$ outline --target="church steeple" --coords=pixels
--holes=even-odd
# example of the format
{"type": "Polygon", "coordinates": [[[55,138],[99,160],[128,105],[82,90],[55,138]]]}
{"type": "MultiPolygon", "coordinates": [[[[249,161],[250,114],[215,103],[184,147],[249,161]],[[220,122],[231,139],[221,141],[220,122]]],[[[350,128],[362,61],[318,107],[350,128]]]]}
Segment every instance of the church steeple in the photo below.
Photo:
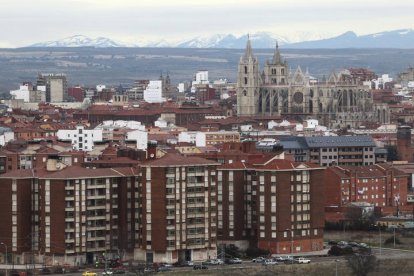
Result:
{"type": "Polygon", "coordinates": [[[244,59],[246,60],[250,59],[248,58],[254,59],[251,45],[249,33],[247,36],[247,39],[248,37],[245,50],[244,59]]]}
{"type": "Polygon", "coordinates": [[[273,64],[281,64],[283,63],[282,60],[279,49],[277,40],[276,42],[276,46],[272,61],[273,64]]]}

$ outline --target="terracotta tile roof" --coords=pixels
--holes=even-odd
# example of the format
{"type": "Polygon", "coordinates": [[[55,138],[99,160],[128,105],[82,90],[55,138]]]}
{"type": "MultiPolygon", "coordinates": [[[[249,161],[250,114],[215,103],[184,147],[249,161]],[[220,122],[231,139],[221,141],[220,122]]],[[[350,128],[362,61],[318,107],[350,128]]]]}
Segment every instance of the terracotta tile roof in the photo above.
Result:
{"type": "Polygon", "coordinates": [[[355,175],[355,174],[360,178],[377,178],[384,177],[386,176],[385,171],[374,165],[369,165],[371,166],[338,166],[343,169],[348,170],[351,174],[355,175]]]}
{"type": "Polygon", "coordinates": [[[54,172],[49,172],[45,170],[41,169],[16,170],[0,175],[0,178],[28,178],[51,179],[76,179],[97,178],[116,177],[131,176],[138,175],[138,169],[129,167],[111,168],[103,168],[91,169],[75,166],[71,166],[62,170],[54,172]]]}
{"type": "Polygon", "coordinates": [[[10,171],[6,173],[2,174],[0,174],[0,179],[4,178],[7,179],[11,178],[11,179],[15,178],[19,179],[30,178],[34,178],[36,174],[35,173],[33,169],[26,169],[22,170],[16,170],[10,171]]]}
{"type": "MultiPolygon", "coordinates": [[[[307,163],[293,162],[288,160],[282,159],[275,159],[273,160],[271,159],[266,162],[261,164],[256,163],[254,164],[240,161],[229,164],[224,164],[217,169],[230,170],[252,169],[259,170],[288,170],[303,169],[307,168],[312,169],[325,169],[316,164],[311,163],[307,163]]],[[[261,160],[266,160],[265,158],[261,160]]]]}
{"type": "Polygon", "coordinates": [[[58,154],[59,152],[58,150],[48,147],[43,147],[39,148],[36,152],[38,153],[45,154],[58,154]]]}
{"type": "Polygon", "coordinates": [[[158,159],[152,160],[145,163],[141,166],[148,167],[157,167],[180,166],[187,166],[208,165],[219,165],[219,163],[206,159],[198,157],[188,156],[184,156],[179,154],[173,153],[169,153],[158,159]]]}
{"type": "Polygon", "coordinates": [[[243,162],[237,161],[239,162],[234,162],[230,164],[224,164],[218,167],[218,170],[245,170],[247,168],[245,162],[243,162]]]}
{"type": "Polygon", "coordinates": [[[109,163],[124,164],[138,164],[142,163],[140,161],[131,159],[127,157],[116,157],[114,158],[102,160],[94,160],[90,162],[87,162],[86,165],[89,164],[105,164],[109,163]]]}
{"type": "Polygon", "coordinates": [[[288,160],[282,159],[275,159],[263,164],[253,164],[255,165],[251,166],[257,170],[284,170],[303,169],[301,168],[308,169],[326,169],[324,168],[319,166],[319,165],[311,163],[307,163],[293,162],[288,160]]]}

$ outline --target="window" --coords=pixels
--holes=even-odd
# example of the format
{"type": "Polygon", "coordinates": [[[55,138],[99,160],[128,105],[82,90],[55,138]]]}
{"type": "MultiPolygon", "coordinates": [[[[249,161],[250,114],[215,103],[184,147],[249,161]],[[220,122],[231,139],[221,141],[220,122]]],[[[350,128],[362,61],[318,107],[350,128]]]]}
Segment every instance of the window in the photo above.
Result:
{"type": "Polygon", "coordinates": [[[248,83],[248,78],[246,76],[244,79],[244,84],[247,85],[248,83]]]}
{"type": "Polygon", "coordinates": [[[244,71],[246,75],[248,73],[248,69],[247,66],[244,66],[244,71]]]}

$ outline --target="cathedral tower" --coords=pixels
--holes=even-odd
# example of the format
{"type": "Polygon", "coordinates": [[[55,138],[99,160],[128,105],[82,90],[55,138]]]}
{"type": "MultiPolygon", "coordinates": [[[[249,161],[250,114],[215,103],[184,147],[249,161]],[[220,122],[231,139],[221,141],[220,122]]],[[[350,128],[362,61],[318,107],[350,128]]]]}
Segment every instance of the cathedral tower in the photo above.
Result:
{"type": "Polygon", "coordinates": [[[287,62],[284,59],[283,61],[279,50],[278,43],[276,43],[276,48],[273,57],[271,61],[267,61],[264,68],[264,84],[269,85],[286,85],[288,84],[288,80],[289,70],[287,62]]]}
{"type": "Polygon", "coordinates": [[[253,55],[251,46],[250,39],[248,39],[244,55],[240,59],[238,67],[237,88],[237,112],[238,116],[251,116],[257,114],[259,92],[261,84],[261,80],[259,72],[259,65],[257,59],[253,55]]]}

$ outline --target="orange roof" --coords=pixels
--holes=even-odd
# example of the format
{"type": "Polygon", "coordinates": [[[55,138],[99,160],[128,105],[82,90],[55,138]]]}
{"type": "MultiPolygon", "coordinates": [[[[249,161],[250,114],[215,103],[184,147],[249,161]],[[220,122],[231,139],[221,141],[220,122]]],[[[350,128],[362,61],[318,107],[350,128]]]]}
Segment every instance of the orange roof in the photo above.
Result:
{"type": "Polygon", "coordinates": [[[206,159],[198,157],[188,156],[184,156],[179,154],[173,153],[169,153],[158,159],[152,160],[145,163],[141,166],[150,167],[157,167],[180,166],[188,166],[209,165],[219,165],[219,163],[206,159]]]}

